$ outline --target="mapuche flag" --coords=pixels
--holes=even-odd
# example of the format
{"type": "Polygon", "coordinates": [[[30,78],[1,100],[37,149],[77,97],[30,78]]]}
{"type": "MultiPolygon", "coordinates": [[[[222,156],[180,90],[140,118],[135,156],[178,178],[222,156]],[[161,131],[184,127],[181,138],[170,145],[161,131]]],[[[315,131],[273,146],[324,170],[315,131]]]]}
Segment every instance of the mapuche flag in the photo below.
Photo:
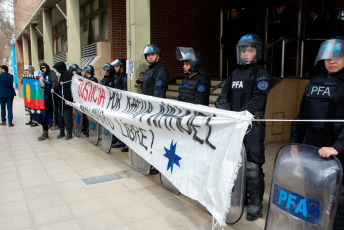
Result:
{"type": "Polygon", "coordinates": [[[24,97],[25,110],[30,112],[31,114],[35,115],[40,115],[44,113],[45,111],[44,96],[42,90],[40,86],[39,80],[35,77],[31,75],[22,75],[23,83],[23,99],[24,97]]]}

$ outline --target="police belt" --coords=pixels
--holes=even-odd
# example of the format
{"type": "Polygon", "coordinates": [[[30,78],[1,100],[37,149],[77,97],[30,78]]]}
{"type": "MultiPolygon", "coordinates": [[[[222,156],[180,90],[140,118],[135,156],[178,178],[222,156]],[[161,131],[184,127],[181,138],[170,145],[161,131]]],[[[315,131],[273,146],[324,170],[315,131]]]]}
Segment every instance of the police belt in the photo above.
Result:
{"type": "Polygon", "coordinates": [[[326,135],[331,135],[332,132],[331,129],[325,128],[314,127],[310,127],[311,130],[316,133],[326,135]]]}

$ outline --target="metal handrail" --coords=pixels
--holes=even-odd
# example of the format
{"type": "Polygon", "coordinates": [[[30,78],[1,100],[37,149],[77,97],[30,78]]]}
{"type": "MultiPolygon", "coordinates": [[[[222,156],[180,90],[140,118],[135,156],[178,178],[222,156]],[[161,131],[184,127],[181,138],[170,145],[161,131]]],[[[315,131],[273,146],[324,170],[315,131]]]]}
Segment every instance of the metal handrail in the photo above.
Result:
{"type": "MultiPolygon", "coordinates": [[[[312,38],[307,38],[301,37],[303,38],[291,37],[285,37],[283,36],[281,37],[270,45],[266,47],[262,53],[266,52],[277,44],[282,41],[282,58],[281,56],[282,61],[281,66],[282,64],[281,71],[281,78],[285,77],[284,76],[284,72],[285,48],[285,41],[286,39],[296,41],[301,41],[301,48],[300,67],[300,76],[298,77],[302,78],[303,69],[304,57],[304,42],[307,41],[324,41],[328,39],[312,38]]],[[[223,80],[223,81],[218,84],[210,90],[210,94],[211,94],[217,89],[221,87],[224,83],[226,79],[223,80]]]]}

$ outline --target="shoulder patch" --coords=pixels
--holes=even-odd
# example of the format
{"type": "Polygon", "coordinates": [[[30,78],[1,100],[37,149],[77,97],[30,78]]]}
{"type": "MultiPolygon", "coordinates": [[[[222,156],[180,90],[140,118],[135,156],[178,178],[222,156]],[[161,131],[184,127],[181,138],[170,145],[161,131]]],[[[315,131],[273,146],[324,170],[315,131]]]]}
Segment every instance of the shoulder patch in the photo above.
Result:
{"type": "Polygon", "coordinates": [[[205,90],[205,86],[203,85],[199,85],[197,88],[198,92],[204,92],[205,90]]]}
{"type": "Polygon", "coordinates": [[[257,86],[259,90],[264,90],[268,89],[269,85],[268,81],[263,80],[263,81],[258,82],[257,86]]]}
{"type": "Polygon", "coordinates": [[[156,86],[158,87],[162,86],[163,82],[161,80],[157,80],[155,83],[156,86]]]}

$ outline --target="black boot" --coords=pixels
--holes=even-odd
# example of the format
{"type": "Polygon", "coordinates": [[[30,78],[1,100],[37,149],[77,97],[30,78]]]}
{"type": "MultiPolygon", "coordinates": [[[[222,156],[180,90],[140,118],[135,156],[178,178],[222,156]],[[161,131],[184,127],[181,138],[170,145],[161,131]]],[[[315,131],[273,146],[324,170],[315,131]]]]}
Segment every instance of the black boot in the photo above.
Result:
{"type": "Polygon", "coordinates": [[[34,122],[30,121],[26,123],[24,124],[26,125],[30,125],[34,122]]]}
{"type": "Polygon", "coordinates": [[[128,146],[123,146],[125,147],[121,149],[121,152],[128,152],[129,151],[128,146]]]}
{"type": "Polygon", "coordinates": [[[112,149],[113,148],[125,147],[125,144],[121,141],[118,139],[116,143],[112,145],[112,149]]]}
{"type": "Polygon", "coordinates": [[[65,140],[69,140],[73,138],[72,133],[70,132],[68,132],[66,136],[65,140]]]}
{"type": "Polygon", "coordinates": [[[60,131],[60,133],[57,137],[57,139],[59,139],[65,137],[65,135],[64,131],[60,131]]]}
{"type": "Polygon", "coordinates": [[[250,162],[248,162],[247,165],[247,170],[246,174],[247,183],[249,198],[249,204],[247,210],[247,215],[246,219],[249,221],[254,221],[258,219],[263,217],[262,210],[262,202],[265,188],[264,181],[264,176],[263,171],[261,165],[250,162]]]}

